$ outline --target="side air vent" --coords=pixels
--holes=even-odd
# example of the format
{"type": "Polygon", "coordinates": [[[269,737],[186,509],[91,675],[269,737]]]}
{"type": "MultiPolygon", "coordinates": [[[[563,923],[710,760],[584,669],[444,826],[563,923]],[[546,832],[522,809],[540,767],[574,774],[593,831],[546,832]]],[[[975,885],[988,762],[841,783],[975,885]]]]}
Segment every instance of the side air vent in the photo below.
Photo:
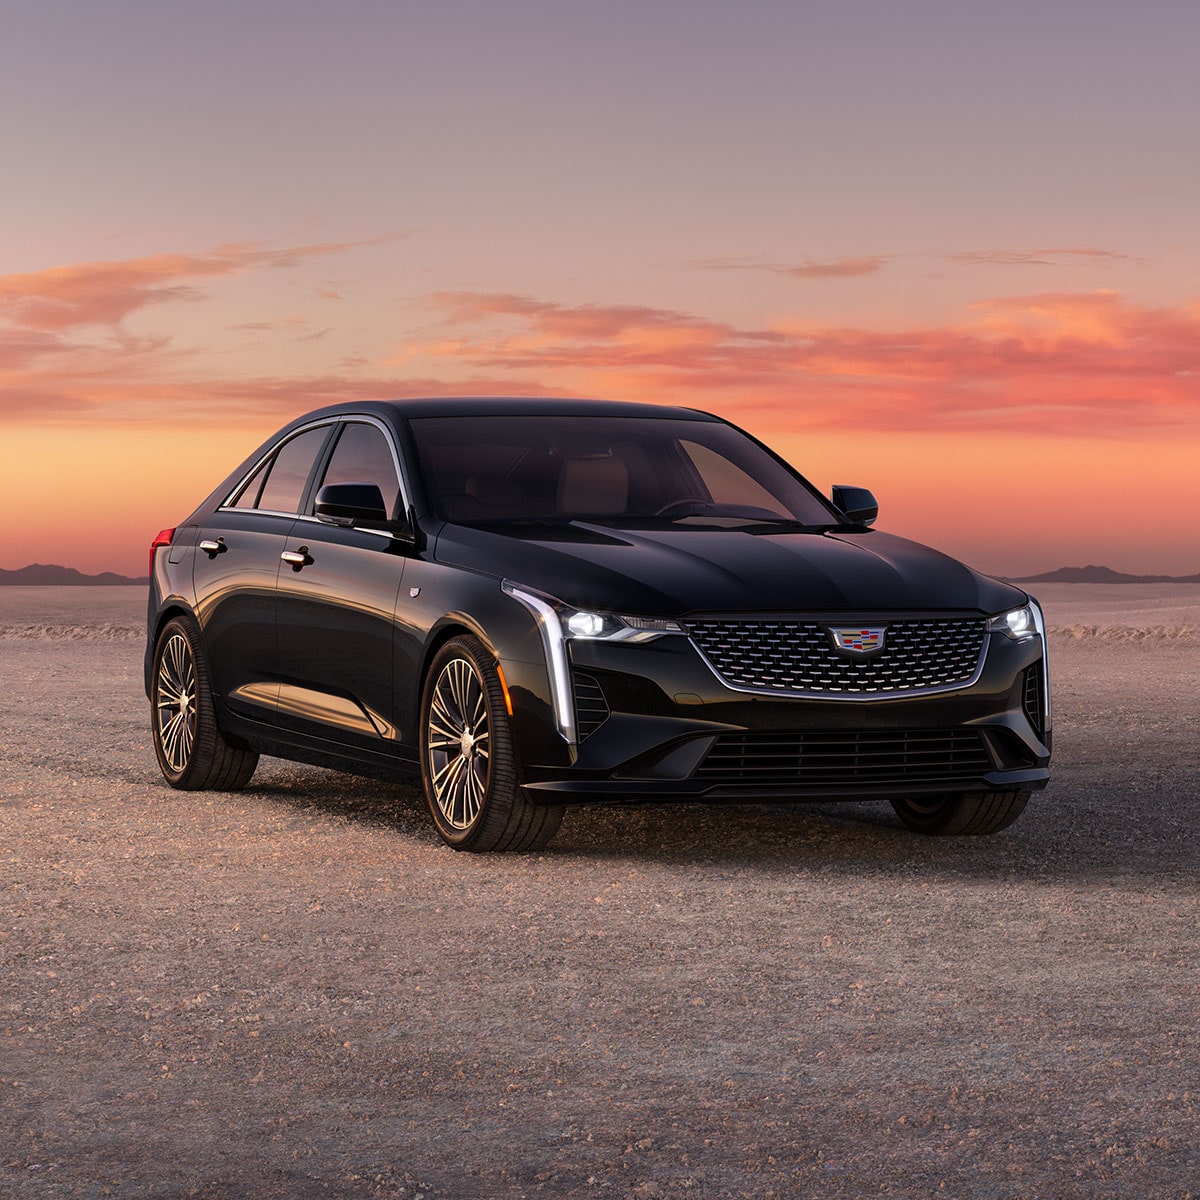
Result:
{"type": "Polygon", "coordinates": [[[598,729],[608,718],[610,710],[600,683],[591,675],[573,672],[576,726],[579,740],[584,740],[598,729]]]}
{"type": "Polygon", "coordinates": [[[1043,673],[1041,660],[1025,669],[1023,684],[1023,706],[1024,712],[1031,725],[1040,737],[1044,732],[1044,717],[1045,707],[1043,691],[1043,673]]]}

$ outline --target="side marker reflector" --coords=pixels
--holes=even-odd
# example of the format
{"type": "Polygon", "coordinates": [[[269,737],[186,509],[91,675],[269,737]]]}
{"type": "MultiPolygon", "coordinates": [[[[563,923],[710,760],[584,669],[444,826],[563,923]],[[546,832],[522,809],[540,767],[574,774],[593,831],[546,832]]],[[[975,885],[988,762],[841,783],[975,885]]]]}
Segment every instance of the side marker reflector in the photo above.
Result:
{"type": "Polygon", "coordinates": [[[513,716],[513,710],[511,698],[508,687],[502,668],[497,661],[496,666],[497,675],[502,688],[506,709],[509,716],[513,716]]]}

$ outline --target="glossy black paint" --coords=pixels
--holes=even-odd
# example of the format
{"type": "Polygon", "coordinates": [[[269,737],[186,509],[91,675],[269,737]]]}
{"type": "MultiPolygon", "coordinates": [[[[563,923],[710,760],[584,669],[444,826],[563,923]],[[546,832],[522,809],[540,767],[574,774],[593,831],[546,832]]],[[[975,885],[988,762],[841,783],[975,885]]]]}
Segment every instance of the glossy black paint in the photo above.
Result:
{"type": "Polygon", "coordinates": [[[382,402],[332,407],[297,419],[249,455],[179,527],[173,546],[155,552],[148,609],[147,682],[156,634],[174,614],[193,618],[212,668],[217,712],[226,735],[260,751],[369,774],[404,775],[416,767],[419,699],[425,668],[442,642],[466,629],[480,637],[502,669],[512,701],[512,725],[530,795],[551,802],[895,796],[908,790],[892,782],[829,784],[802,789],[698,780],[693,770],[716,735],[737,731],[982,729],[993,767],[965,780],[923,786],[921,792],[1041,788],[1049,775],[1050,735],[1032,727],[1022,705],[1023,679],[1045,653],[1041,637],[1018,643],[991,633],[982,673],[971,686],[942,694],[851,701],[740,693],[724,685],[683,635],[642,642],[567,641],[569,664],[599,681],[612,713],[590,736],[569,743],[558,727],[544,640],[530,610],[500,587],[506,578],[584,609],[680,620],[692,614],[796,615],[865,622],[915,616],[993,615],[1027,604],[1028,596],[923,545],[844,521],[833,507],[826,532],[627,527],[587,519],[551,527],[450,524],[435,517],[408,423],[413,417],[511,414],[640,415],[709,422],[717,418],[680,409],[589,401],[464,400],[382,402]],[[384,529],[350,528],[317,519],[314,498],[338,420],[367,420],[388,433],[402,473],[402,493],[384,529]],[[298,430],[326,422],[331,435],[315,464],[296,515],[226,508],[225,501],[271,449],[298,430]]]}

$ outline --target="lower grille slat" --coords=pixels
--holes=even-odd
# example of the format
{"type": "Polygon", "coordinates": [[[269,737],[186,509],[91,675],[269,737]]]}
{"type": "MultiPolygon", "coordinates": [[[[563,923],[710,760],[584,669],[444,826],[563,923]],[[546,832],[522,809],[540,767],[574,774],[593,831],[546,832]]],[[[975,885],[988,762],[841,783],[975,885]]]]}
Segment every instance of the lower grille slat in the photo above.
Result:
{"type": "Polygon", "coordinates": [[[929,782],[976,776],[992,769],[992,762],[980,733],[974,730],[933,731],[818,733],[745,733],[720,735],[696,771],[696,777],[734,784],[837,784],[859,782],[929,782]]]}

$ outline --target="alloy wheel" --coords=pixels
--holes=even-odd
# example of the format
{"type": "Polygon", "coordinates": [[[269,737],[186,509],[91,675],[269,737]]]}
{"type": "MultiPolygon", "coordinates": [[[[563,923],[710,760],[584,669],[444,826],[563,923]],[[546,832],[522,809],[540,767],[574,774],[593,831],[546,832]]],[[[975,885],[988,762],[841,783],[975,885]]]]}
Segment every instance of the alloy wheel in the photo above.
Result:
{"type": "Polygon", "coordinates": [[[170,636],[161,653],[155,688],[155,702],[157,733],[163,756],[172,771],[182,773],[188,765],[195,742],[197,726],[197,692],[195,667],[189,645],[182,633],[176,632],[170,636]]]}
{"type": "Polygon", "coordinates": [[[491,767],[491,744],[487,701],[482,681],[472,662],[457,656],[446,662],[434,683],[427,717],[426,744],[429,778],[435,800],[443,818],[454,829],[467,830],[478,817],[488,792],[491,767]]]}

